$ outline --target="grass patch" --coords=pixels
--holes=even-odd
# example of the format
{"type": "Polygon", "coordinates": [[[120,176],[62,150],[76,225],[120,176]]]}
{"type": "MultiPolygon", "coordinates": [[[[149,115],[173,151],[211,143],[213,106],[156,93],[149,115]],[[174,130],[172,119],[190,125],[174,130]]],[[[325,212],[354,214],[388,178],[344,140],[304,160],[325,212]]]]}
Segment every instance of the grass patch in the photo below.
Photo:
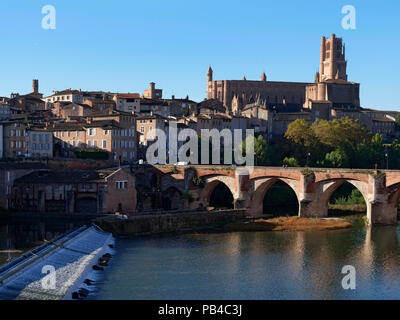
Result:
{"type": "Polygon", "coordinates": [[[260,219],[230,223],[223,228],[227,231],[298,231],[321,230],[333,230],[349,228],[352,226],[352,222],[341,219],[308,218],[290,217],[276,217],[278,218],[266,219],[260,219]]]}
{"type": "Polygon", "coordinates": [[[352,215],[344,217],[345,220],[351,222],[354,228],[363,228],[367,226],[368,224],[368,220],[366,216],[362,214],[354,214],[356,215],[352,215]]]}
{"type": "Polygon", "coordinates": [[[340,211],[344,212],[342,213],[349,212],[356,212],[365,213],[366,211],[366,205],[364,204],[329,204],[328,206],[329,210],[340,211]]]}

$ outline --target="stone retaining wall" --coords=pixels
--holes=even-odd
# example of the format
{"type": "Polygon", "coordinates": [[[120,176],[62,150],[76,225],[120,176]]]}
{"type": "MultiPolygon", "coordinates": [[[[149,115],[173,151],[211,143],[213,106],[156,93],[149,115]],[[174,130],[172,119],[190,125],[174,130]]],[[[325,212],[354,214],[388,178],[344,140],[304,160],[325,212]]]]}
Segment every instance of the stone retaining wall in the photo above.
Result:
{"type": "Polygon", "coordinates": [[[158,215],[138,216],[131,217],[127,220],[113,219],[103,219],[96,222],[101,227],[117,236],[129,236],[155,234],[171,232],[178,232],[205,229],[215,227],[245,218],[245,210],[223,210],[225,211],[209,212],[205,212],[183,213],[158,215]]]}

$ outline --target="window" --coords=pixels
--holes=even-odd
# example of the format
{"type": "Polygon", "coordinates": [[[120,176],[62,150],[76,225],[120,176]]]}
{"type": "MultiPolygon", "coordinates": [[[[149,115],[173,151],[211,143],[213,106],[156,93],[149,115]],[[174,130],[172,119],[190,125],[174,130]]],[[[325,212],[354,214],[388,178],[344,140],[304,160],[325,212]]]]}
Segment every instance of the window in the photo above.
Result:
{"type": "Polygon", "coordinates": [[[102,142],[102,146],[103,148],[107,148],[107,144],[106,140],[103,140],[102,142]]]}
{"type": "Polygon", "coordinates": [[[87,146],[90,147],[91,147],[91,141],[89,140],[87,140],[87,146]]]}
{"type": "Polygon", "coordinates": [[[89,134],[88,132],[89,136],[94,136],[96,133],[96,129],[94,128],[90,128],[89,130],[89,134]]]}
{"type": "Polygon", "coordinates": [[[141,126],[140,131],[142,133],[144,133],[144,126],[141,126]]]}
{"type": "Polygon", "coordinates": [[[97,140],[94,140],[93,145],[96,149],[97,146],[97,140]]]}
{"type": "Polygon", "coordinates": [[[116,187],[118,190],[122,190],[127,188],[127,181],[117,181],[116,183],[116,187]]]}

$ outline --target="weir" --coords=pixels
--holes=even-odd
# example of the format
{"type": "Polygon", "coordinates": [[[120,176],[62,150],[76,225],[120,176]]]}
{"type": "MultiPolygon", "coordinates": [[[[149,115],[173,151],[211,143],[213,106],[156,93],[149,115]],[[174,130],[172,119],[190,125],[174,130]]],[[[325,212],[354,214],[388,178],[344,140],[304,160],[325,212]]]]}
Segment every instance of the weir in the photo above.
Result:
{"type": "Polygon", "coordinates": [[[5,300],[17,299],[18,300],[29,300],[34,299],[49,300],[72,299],[72,295],[73,291],[80,287],[85,279],[93,272],[92,267],[98,262],[98,258],[102,255],[111,252],[110,246],[114,241],[113,236],[94,225],[92,226],[84,226],[62,236],[47,242],[47,243],[30,251],[15,259],[0,268],[0,299],[5,300]]]}

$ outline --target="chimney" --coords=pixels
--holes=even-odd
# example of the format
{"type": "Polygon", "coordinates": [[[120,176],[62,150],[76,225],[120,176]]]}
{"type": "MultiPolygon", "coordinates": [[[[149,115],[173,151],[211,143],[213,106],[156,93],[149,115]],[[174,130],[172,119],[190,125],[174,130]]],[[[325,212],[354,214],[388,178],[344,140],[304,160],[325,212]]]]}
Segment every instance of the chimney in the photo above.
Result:
{"type": "Polygon", "coordinates": [[[38,93],[39,91],[39,80],[35,79],[34,78],[32,86],[33,88],[33,93],[38,93]]]}

